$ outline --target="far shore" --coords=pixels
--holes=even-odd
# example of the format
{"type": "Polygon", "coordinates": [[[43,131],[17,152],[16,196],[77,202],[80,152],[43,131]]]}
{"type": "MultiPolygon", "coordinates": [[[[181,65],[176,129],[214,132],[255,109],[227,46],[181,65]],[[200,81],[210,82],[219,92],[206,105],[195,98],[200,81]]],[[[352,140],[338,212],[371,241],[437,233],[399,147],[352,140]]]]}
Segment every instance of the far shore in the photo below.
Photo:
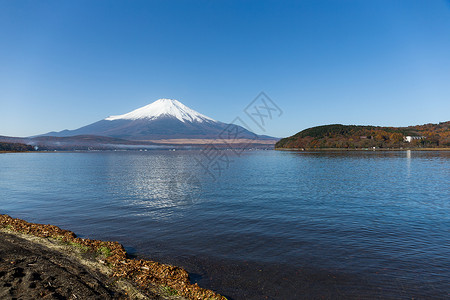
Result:
{"type": "Polygon", "coordinates": [[[374,148],[376,149],[370,148],[276,148],[273,150],[282,151],[409,151],[450,151],[450,148],[374,148]]]}
{"type": "Polygon", "coordinates": [[[0,151],[0,154],[7,153],[35,153],[39,151],[0,151]]]}
{"type": "MultiPolygon", "coordinates": [[[[374,149],[370,148],[275,148],[273,149],[264,149],[264,150],[287,151],[303,151],[316,152],[339,151],[362,151],[360,152],[369,151],[450,151],[450,148],[378,148],[374,149]]],[[[115,150],[110,149],[104,150],[89,150],[86,149],[82,150],[48,150],[26,151],[0,151],[0,154],[15,153],[60,153],[83,152],[103,152],[126,151],[134,151],[139,152],[139,149],[129,149],[125,150],[121,149],[115,150]]],[[[179,150],[185,150],[189,151],[191,149],[176,149],[179,150]]]]}

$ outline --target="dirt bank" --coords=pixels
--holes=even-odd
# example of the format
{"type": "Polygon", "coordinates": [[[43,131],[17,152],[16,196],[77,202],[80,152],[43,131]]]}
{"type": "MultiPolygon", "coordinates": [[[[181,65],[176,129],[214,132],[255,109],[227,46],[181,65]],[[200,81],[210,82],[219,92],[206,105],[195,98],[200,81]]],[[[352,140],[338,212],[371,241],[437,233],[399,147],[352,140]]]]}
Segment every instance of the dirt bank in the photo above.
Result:
{"type": "Polygon", "coordinates": [[[0,299],[12,299],[16,298],[25,299],[60,299],[64,298],[69,299],[123,299],[127,298],[124,292],[117,288],[111,278],[95,269],[87,267],[64,253],[48,248],[44,246],[9,233],[0,232],[0,299]]]}
{"type": "Polygon", "coordinates": [[[191,284],[188,273],[179,267],[162,264],[153,261],[129,259],[122,245],[116,242],[108,242],[96,240],[78,238],[73,232],[61,229],[57,226],[31,223],[5,215],[0,215],[0,299],[16,298],[31,299],[48,297],[44,299],[179,299],[226,299],[212,291],[201,288],[195,284],[191,284]]]}

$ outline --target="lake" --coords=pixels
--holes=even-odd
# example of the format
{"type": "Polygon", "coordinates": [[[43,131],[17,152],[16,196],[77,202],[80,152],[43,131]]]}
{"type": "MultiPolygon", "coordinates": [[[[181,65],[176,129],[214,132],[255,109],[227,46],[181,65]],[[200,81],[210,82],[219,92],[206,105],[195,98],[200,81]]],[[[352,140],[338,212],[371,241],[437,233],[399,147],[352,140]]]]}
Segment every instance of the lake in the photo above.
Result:
{"type": "Polygon", "coordinates": [[[237,154],[226,150],[227,161],[219,168],[207,169],[211,158],[202,151],[153,151],[0,154],[0,212],[32,222],[53,224],[72,231],[82,237],[119,241],[132,255],[184,267],[191,275],[191,279],[203,287],[215,290],[231,299],[303,299],[329,298],[356,299],[406,299],[415,298],[442,299],[450,297],[450,151],[342,151],[330,152],[248,151],[237,154]]]}

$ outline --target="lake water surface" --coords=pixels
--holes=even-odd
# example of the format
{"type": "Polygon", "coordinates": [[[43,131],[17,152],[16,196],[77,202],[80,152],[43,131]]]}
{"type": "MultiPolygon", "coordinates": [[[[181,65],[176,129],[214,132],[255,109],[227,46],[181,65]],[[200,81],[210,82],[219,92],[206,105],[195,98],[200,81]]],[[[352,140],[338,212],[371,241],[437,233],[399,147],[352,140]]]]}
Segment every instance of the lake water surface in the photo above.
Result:
{"type": "Polygon", "coordinates": [[[203,287],[212,289],[232,299],[303,299],[326,298],[382,299],[416,298],[439,299],[450,298],[450,152],[401,151],[327,152],[249,151],[239,156],[230,155],[232,161],[213,178],[195,160],[205,161],[199,151],[125,152],[36,153],[0,154],[0,213],[39,223],[50,223],[72,231],[83,237],[119,241],[134,255],[181,266],[190,271],[191,279],[203,287]]]}

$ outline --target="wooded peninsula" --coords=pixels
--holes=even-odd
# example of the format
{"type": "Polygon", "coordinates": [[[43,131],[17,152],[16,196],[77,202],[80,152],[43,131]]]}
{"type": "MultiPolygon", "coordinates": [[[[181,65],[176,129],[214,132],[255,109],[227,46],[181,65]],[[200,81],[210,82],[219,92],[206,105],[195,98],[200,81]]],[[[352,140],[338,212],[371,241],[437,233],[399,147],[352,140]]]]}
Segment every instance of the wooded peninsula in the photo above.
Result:
{"type": "Polygon", "coordinates": [[[392,149],[435,148],[450,148],[450,121],[434,124],[430,124],[402,127],[390,127],[368,126],[334,124],[314,127],[303,130],[290,137],[284,138],[276,143],[275,148],[282,149],[319,149],[336,148],[359,149],[387,148],[392,149]]]}

